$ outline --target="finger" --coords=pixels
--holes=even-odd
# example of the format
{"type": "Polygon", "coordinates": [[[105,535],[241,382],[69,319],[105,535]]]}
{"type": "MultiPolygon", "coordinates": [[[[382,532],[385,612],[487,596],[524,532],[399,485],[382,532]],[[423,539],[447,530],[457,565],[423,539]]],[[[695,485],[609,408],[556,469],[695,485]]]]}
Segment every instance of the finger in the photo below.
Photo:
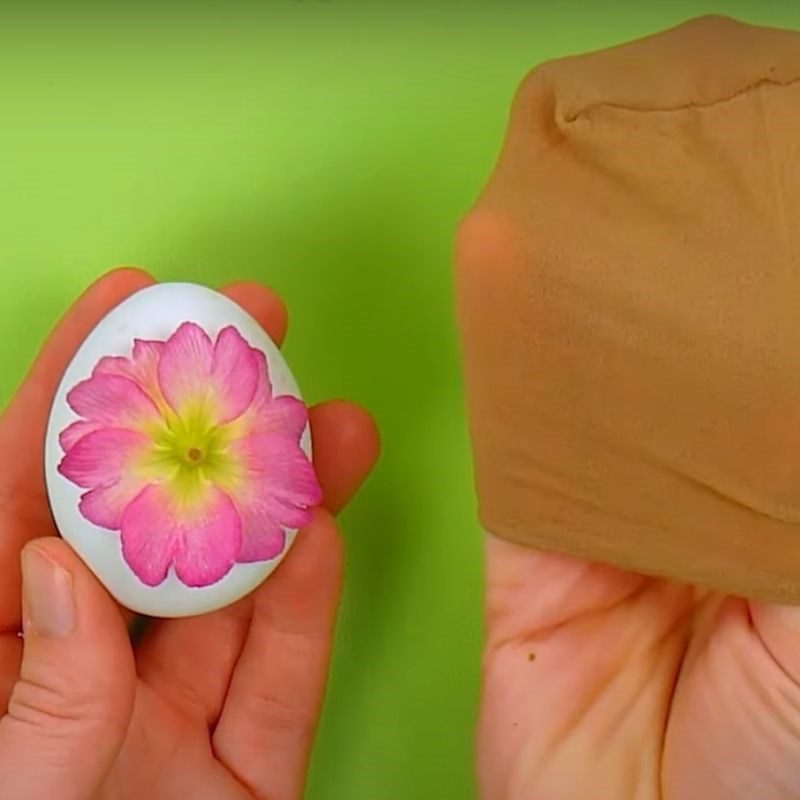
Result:
{"type": "Polygon", "coordinates": [[[215,755],[258,797],[294,798],[302,796],[306,768],[325,688],[337,605],[342,582],[342,546],[333,516],[325,510],[318,510],[311,525],[299,534],[297,543],[278,572],[254,594],[253,616],[247,639],[231,680],[223,711],[213,737],[215,755]]]}
{"type": "MultiPolygon", "coordinates": [[[[231,673],[241,650],[251,618],[252,596],[233,605],[199,617],[153,621],[136,650],[140,677],[157,692],[170,698],[173,704],[213,725],[221,710],[231,673]],[[196,669],[199,663],[203,664],[203,670],[196,669]]],[[[337,402],[320,404],[311,410],[315,465],[326,503],[331,510],[338,510],[355,492],[377,458],[378,442],[375,426],[368,414],[353,403],[337,402]]],[[[267,582],[276,581],[277,574],[267,582]]]]}
{"type": "Polygon", "coordinates": [[[276,344],[281,345],[286,335],[288,323],[288,317],[285,305],[275,292],[255,282],[245,281],[227,284],[219,290],[239,305],[253,317],[262,327],[276,344]]]}
{"type": "Polygon", "coordinates": [[[123,742],[132,711],[136,676],[126,629],[116,605],[64,541],[51,537],[30,542],[23,551],[25,640],[21,673],[12,693],[7,713],[0,721],[0,782],[5,796],[36,800],[57,797],[67,800],[92,797],[123,742]]]}
{"type": "MultiPolygon", "coordinates": [[[[20,591],[19,552],[28,538],[55,533],[46,497],[42,458],[45,427],[56,388],[69,361],[83,340],[98,321],[130,294],[152,283],[153,279],[141,270],[125,268],[111,272],[92,285],[69,310],[50,335],[17,393],[0,420],[0,525],[3,534],[0,541],[0,630],[14,635],[18,627],[20,616],[19,600],[20,591]]],[[[0,672],[6,671],[6,662],[0,662],[0,672]]]]}
{"type": "Polygon", "coordinates": [[[10,631],[0,635],[0,716],[4,714],[7,708],[8,701],[19,674],[19,670],[22,659],[23,642],[21,632],[10,631]]]}
{"type": "Polygon", "coordinates": [[[769,654],[780,667],[796,684],[800,685],[800,627],[800,606],[788,606],[751,602],[749,606],[749,615],[751,624],[769,654]]]}
{"type": "Polygon", "coordinates": [[[310,420],[312,432],[315,470],[323,490],[325,507],[337,514],[351,499],[375,465],[380,452],[380,440],[378,430],[370,414],[359,406],[348,401],[337,400],[323,403],[310,409],[310,420]]]}

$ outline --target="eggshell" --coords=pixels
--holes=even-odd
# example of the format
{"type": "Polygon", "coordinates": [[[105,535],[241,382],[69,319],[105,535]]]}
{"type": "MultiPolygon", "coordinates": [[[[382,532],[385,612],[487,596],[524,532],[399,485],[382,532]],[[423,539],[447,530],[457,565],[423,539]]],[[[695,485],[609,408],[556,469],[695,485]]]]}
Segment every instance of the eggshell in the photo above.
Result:
{"type": "MultiPolygon", "coordinates": [[[[79,348],[66,370],[55,396],[46,433],[45,452],[46,484],[52,511],[58,530],[120,604],[136,612],[157,617],[179,617],[200,614],[231,604],[256,588],[276,569],[295,539],[296,531],[286,529],[286,547],[273,560],[251,563],[235,563],[226,576],[209,586],[192,587],[180,582],[172,567],[163,583],[154,587],[144,584],[123,559],[119,532],[99,527],[87,520],[79,510],[79,500],[85,491],[59,473],[58,466],[65,454],[59,442],[59,434],[78,418],[67,402],[67,394],[77,384],[90,377],[96,364],[104,356],[130,356],[134,339],[167,340],[183,322],[195,322],[214,340],[221,329],[233,324],[251,347],[265,354],[274,395],[291,395],[300,399],[298,386],[278,348],[255,320],[228,297],[205,287],[188,283],[164,283],[151,286],[132,295],[111,311],[93,330],[79,348]]],[[[307,424],[300,443],[307,456],[311,455],[310,433],[307,424]]]]}

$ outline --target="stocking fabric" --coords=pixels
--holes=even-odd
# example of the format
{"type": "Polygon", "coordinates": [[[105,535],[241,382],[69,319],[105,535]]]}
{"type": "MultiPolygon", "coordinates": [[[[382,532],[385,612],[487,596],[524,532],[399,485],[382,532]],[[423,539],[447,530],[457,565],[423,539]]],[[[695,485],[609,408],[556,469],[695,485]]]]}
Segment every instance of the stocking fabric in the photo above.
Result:
{"type": "Polygon", "coordinates": [[[800,33],[750,26],[726,18],[705,17],[643,40],[599,52],[545,63],[525,78],[515,98],[502,151],[489,182],[456,236],[457,302],[481,524],[490,532],[509,540],[765,600],[800,602],[800,33]]]}

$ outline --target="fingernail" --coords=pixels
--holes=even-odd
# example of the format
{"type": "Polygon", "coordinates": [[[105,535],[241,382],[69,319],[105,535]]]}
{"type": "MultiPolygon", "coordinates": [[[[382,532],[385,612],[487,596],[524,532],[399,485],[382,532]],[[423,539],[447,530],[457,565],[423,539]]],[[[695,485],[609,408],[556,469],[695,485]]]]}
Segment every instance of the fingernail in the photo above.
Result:
{"type": "Polygon", "coordinates": [[[23,599],[23,625],[26,633],[31,632],[47,637],[63,638],[69,635],[75,627],[75,610],[72,577],[66,570],[38,549],[34,547],[26,547],[22,553],[23,599]]]}

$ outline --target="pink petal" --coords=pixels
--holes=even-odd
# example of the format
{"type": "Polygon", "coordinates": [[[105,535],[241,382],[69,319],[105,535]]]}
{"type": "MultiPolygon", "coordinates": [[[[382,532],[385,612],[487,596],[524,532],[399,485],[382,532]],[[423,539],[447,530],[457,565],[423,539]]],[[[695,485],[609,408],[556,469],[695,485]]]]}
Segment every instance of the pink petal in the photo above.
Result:
{"type": "Polygon", "coordinates": [[[93,374],[108,374],[131,378],[133,378],[133,364],[129,359],[121,356],[104,356],[98,362],[93,370],[93,374]]]}
{"type": "Polygon", "coordinates": [[[87,434],[78,440],[59,463],[58,470],[65,478],[84,488],[107,487],[117,483],[132,460],[141,455],[152,444],[148,438],[134,431],[122,429],[105,428],[87,434]]]}
{"type": "Polygon", "coordinates": [[[308,508],[320,504],[322,497],[321,490],[310,461],[297,442],[282,434],[270,432],[255,434],[245,437],[232,446],[233,451],[241,458],[243,466],[252,478],[257,479],[260,483],[271,487],[273,495],[293,504],[308,508]]]}
{"type": "Polygon", "coordinates": [[[155,378],[157,363],[164,346],[164,342],[155,340],[143,340],[138,338],[134,340],[133,359],[141,376],[151,376],[155,378]]]}
{"type": "Polygon", "coordinates": [[[253,355],[258,365],[258,379],[256,389],[250,406],[237,424],[241,423],[242,435],[248,435],[252,433],[281,432],[298,442],[308,422],[308,413],[305,404],[297,398],[290,396],[274,397],[266,357],[261,351],[253,349],[253,355]]]}
{"type": "Polygon", "coordinates": [[[121,533],[123,556],[133,571],[145,584],[153,586],[160,584],[166,577],[170,564],[174,564],[177,576],[185,585],[197,587],[214,584],[229,572],[241,547],[241,520],[229,497],[210,485],[198,508],[186,509],[175,504],[166,487],[153,485],[147,488],[127,506],[122,518],[121,533]]]}
{"type": "Polygon", "coordinates": [[[231,569],[241,548],[241,519],[234,505],[228,496],[222,492],[215,490],[215,497],[202,518],[194,520],[186,529],[181,547],[179,547],[175,557],[175,571],[180,580],[187,585],[197,587],[213,584],[225,576],[231,569]]]}
{"type": "Polygon", "coordinates": [[[182,324],[177,330],[165,343],[157,367],[158,383],[165,398],[171,407],[178,412],[188,403],[194,403],[199,398],[205,396],[213,363],[213,345],[207,334],[197,324],[188,322],[182,324]]]}
{"type": "Polygon", "coordinates": [[[129,503],[142,491],[145,486],[141,481],[122,479],[111,486],[94,488],[80,497],[79,510],[84,517],[95,525],[111,530],[120,530],[123,513],[129,503]]]}
{"type": "Polygon", "coordinates": [[[161,489],[155,486],[150,486],[143,491],[126,508],[122,516],[120,528],[123,558],[140,580],[147,585],[156,586],[164,581],[173,560],[178,537],[164,510],[165,503],[160,495],[161,489]]]}
{"type": "Polygon", "coordinates": [[[72,448],[82,437],[103,427],[102,423],[90,422],[83,420],[78,420],[70,425],[59,434],[59,442],[61,447],[65,452],[72,448]]]}
{"type": "Polygon", "coordinates": [[[310,462],[295,440],[276,433],[249,435],[233,446],[233,451],[240,457],[246,476],[234,499],[242,519],[243,548],[238,560],[257,560],[274,557],[282,550],[284,543],[276,532],[276,528],[302,528],[311,521],[310,509],[321,502],[322,493],[310,462]]]}
{"type": "Polygon", "coordinates": [[[257,364],[258,376],[256,388],[251,406],[254,411],[258,411],[265,404],[271,401],[273,396],[273,390],[270,378],[268,365],[265,354],[259,350],[253,349],[252,351],[257,364]]]}
{"type": "Polygon", "coordinates": [[[137,427],[157,423],[161,418],[156,406],[150,397],[132,379],[112,374],[98,373],[77,385],[67,394],[67,402],[76,413],[92,422],[97,422],[116,427],[137,427]]]}
{"type": "Polygon", "coordinates": [[[241,563],[248,563],[271,560],[277,557],[286,547],[286,533],[280,525],[268,519],[264,519],[241,513],[242,519],[242,545],[236,560],[241,563]]]}
{"type": "Polygon", "coordinates": [[[266,433],[271,432],[280,433],[298,443],[308,422],[308,412],[304,403],[296,397],[286,395],[282,395],[262,404],[258,411],[253,413],[251,420],[251,432],[256,433],[266,433]]]}
{"type": "Polygon", "coordinates": [[[258,367],[254,352],[236,329],[230,326],[221,331],[214,346],[205,333],[195,323],[184,323],[166,343],[159,360],[158,371],[159,383],[164,396],[171,407],[178,413],[192,407],[206,407],[213,415],[215,424],[223,424],[239,417],[251,404],[258,381],[258,367]]]}
{"type": "Polygon", "coordinates": [[[221,406],[220,422],[227,422],[240,416],[252,402],[259,379],[258,363],[254,351],[234,327],[228,326],[219,333],[215,346],[213,371],[211,378],[217,401],[221,406]]]}
{"type": "Polygon", "coordinates": [[[160,354],[165,343],[158,341],[135,339],[132,354],[132,359],[121,357],[105,357],[100,360],[95,368],[95,374],[114,374],[129,378],[135,381],[155,402],[162,400],[157,377],[157,367],[160,354]]]}

